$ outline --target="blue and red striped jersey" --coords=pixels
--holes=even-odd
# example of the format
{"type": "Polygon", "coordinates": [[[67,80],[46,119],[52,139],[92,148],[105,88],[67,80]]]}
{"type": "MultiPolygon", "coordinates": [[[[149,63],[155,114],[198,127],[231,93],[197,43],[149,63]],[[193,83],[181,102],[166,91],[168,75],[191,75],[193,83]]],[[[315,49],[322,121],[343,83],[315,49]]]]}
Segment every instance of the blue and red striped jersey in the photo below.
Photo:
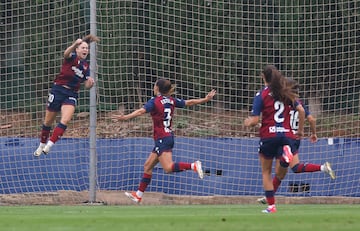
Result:
{"type": "Polygon", "coordinates": [[[151,98],[144,106],[147,113],[150,113],[153,121],[153,136],[155,140],[169,136],[173,135],[172,126],[172,121],[174,113],[176,107],[181,108],[185,108],[185,100],[177,98],[159,95],[151,98]]]}
{"type": "Polygon", "coordinates": [[[76,92],[78,92],[80,88],[80,84],[86,80],[90,75],[90,71],[89,64],[84,60],[79,59],[75,52],[72,52],[70,58],[65,58],[61,67],[61,71],[60,72],[56,77],[54,81],[55,86],[56,85],[66,86],[68,87],[72,90],[76,92]]]}
{"type": "MultiPolygon", "coordinates": [[[[283,136],[295,139],[296,138],[292,131],[290,124],[290,112],[294,106],[288,105],[284,105],[284,103],[279,101],[274,100],[268,87],[264,87],[261,91],[257,93],[254,99],[252,113],[253,116],[261,116],[261,126],[259,134],[261,138],[270,138],[274,137],[283,136]]],[[[298,104],[296,102],[295,108],[298,104]]]]}

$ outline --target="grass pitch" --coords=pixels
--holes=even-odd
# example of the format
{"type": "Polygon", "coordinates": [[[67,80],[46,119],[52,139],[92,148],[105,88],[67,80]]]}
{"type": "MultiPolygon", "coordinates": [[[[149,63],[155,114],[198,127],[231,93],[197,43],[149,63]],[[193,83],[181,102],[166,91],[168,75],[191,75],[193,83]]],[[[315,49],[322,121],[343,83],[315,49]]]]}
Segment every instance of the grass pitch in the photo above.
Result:
{"type": "Polygon", "coordinates": [[[13,231],[99,231],[181,231],[224,231],[228,230],[257,231],[261,230],[290,231],[324,230],[329,231],[335,230],[348,231],[360,230],[360,205],[279,205],[277,214],[262,214],[261,210],[265,207],[258,205],[203,205],[181,206],[93,206],[86,205],[82,206],[2,206],[0,210],[0,230],[13,231]]]}

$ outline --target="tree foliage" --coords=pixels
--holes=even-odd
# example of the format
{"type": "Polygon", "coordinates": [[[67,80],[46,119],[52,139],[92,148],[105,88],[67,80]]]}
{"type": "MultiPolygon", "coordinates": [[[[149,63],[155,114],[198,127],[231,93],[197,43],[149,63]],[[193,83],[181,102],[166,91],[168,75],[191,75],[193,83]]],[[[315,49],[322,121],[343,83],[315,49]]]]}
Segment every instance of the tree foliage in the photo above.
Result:
{"type": "MultiPolygon", "coordinates": [[[[97,54],[98,70],[99,102],[111,103],[137,101],[129,98],[134,95],[133,88],[152,89],[151,83],[160,76],[171,78],[180,88],[179,94],[190,97],[198,97],[201,92],[207,91],[206,86],[218,88],[220,100],[233,103],[224,104],[224,108],[247,109],[251,103],[252,97],[261,85],[258,75],[263,66],[270,63],[278,66],[286,75],[299,81],[304,88],[302,93],[306,99],[313,97],[320,99],[324,110],[333,111],[343,109],[351,113],[359,113],[360,64],[356,57],[360,57],[360,32],[358,24],[360,12],[360,3],[351,0],[341,1],[310,0],[300,1],[277,0],[267,1],[263,0],[225,1],[187,0],[173,1],[113,1],[103,0],[97,2],[96,20],[97,34],[101,39],[97,54]]],[[[1,4],[0,58],[1,90],[0,96],[2,104],[1,108],[19,108],[46,94],[49,87],[61,64],[63,50],[77,38],[90,32],[90,11],[88,1],[49,1],[32,0],[27,2],[21,1],[13,1],[1,4]],[[37,77],[30,84],[28,77],[37,77]]],[[[143,92],[143,96],[149,96],[152,92],[143,92]]]]}

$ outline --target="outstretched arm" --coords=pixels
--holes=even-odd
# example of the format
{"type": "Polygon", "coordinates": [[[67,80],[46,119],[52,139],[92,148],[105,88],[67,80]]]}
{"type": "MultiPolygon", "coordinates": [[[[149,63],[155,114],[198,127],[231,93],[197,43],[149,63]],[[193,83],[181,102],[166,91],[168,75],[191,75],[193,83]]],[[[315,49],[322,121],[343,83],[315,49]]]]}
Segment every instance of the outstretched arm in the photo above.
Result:
{"type": "Polygon", "coordinates": [[[216,94],[216,90],[214,89],[212,90],[207,94],[205,98],[198,99],[194,99],[186,100],[185,103],[186,106],[190,106],[200,104],[205,103],[211,100],[215,95],[216,94]]]}
{"type": "Polygon", "coordinates": [[[146,113],[146,112],[145,108],[142,108],[138,109],[129,114],[125,115],[112,115],[111,117],[114,119],[122,120],[122,121],[130,119],[137,117],[146,113]]]}

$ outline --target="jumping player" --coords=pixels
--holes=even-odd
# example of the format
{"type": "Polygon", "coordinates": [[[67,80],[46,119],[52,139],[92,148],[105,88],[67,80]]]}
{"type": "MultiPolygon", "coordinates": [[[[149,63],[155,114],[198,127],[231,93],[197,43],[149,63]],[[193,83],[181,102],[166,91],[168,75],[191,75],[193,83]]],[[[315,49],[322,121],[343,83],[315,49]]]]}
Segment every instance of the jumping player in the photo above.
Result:
{"type": "Polygon", "coordinates": [[[179,172],[190,169],[196,172],[201,180],[203,177],[203,173],[202,166],[200,161],[196,161],[192,163],[177,162],[173,162],[172,157],[172,150],[174,146],[174,135],[172,129],[172,121],[175,108],[183,108],[186,106],[190,106],[205,103],[211,100],[217,92],[214,90],[210,91],[205,98],[187,100],[171,97],[175,89],[169,80],[165,79],[158,79],[155,84],[153,90],[155,96],[150,99],[142,108],[138,109],[127,115],[113,115],[112,118],[124,121],[130,119],[137,117],[146,113],[150,113],[153,121],[153,136],[155,145],[152,151],[148,157],[144,165],[144,172],[140,183],[136,192],[125,192],[125,195],[135,202],[140,204],[144,193],[152,178],[153,169],[157,163],[160,163],[166,173],[179,172]]]}
{"type": "Polygon", "coordinates": [[[48,154],[51,148],[61,137],[65,131],[69,122],[72,118],[75,111],[75,106],[77,105],[78,93],[81,83],[84,83],[85,88],[90,89],[94,84],[94,79],[90,75],[90,70],[89,65],[86,60],[85,60],[89,53],[89,46],[90,42],[96,42],[100,40],[97,37],[90,34],[86,36],[82,39],[78,39],[64,51],[64,60],[60,72],[56,77],[53,85],[50,91],[45,115],[40,136],[40,143],[34,154],[35,157],[39,157],[43,153],[48,154]],[[55,128],[50,138],[51,126],[54,122],[56,117],[59,112],[61,112],[61,117],[60,121],[55,128]]]}
{"type": "Polygon", "coordinates": [[[303,135],[305,112],[302,106],[296,102],[297,96],[288,85],[284,76],[279,72],[275,66],[269,65],[264,68],[261,75],[266,87],[256,94],[253,103],[252,115],[245,119],[244,126],[254,126],[258,124],[260,120],[260,115],[262,115],[260,134],[260,140],[259,155],[262,171],[263,184],[266,200],[269,207],[261,212],[267,213],[276,213],[274,186],[272,182],[272,166],[274,158],[279,159],[280,167],[276,169],[276,175],[285,175],[288,167],[292,160],[293,156],[292,152],[295,150],[292,140],[297,138],[290,128],[290,106],[294,107],[299,112],[299,127],[297,135],[300,137],[303,135]]]}

